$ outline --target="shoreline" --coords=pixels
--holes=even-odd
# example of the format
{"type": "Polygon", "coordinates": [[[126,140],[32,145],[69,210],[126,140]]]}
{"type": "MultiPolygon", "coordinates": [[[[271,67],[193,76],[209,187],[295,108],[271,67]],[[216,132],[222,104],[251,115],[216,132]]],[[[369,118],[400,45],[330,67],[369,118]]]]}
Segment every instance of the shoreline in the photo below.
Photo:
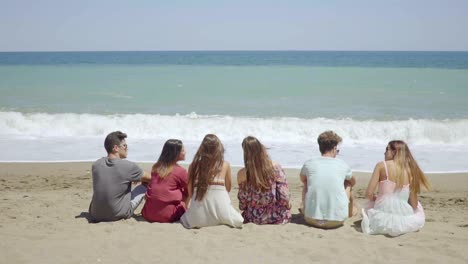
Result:
{"type": "MultiPolygon", "coordinates": [[[[43,160],[45,161],[37,160],[31,161],[27,160],[9,161],[4,161],[0,160],[0,167],[4,164],[52,164],[75,163],[92,163],[96,160],[69,160],[51,161],[43,160]]],[[[466,171],[435,171],[423,172],[427,175],[453,174],[464,174],[468,175],[468,170],[466,171]]],[[[366,174],[372,174],[373,170],[353,170],[352,169],[353,173],[366,174]]],[[[152,164],[155,162],[149,161],[132,161],[138,164],[145,165],[152,164]]],[[[301,166],[297,167],[291,166],[282,166],[283,169],[294,170],[300,170],[301,166]]],[[[241,165],[235,165],[231,164],[232,169],[236,168],[238,169],[244,167],[241,165]]],[[[189,163],[183,163],[179,162],[180,166],[187,167],[191,164],[189,163]]]]}

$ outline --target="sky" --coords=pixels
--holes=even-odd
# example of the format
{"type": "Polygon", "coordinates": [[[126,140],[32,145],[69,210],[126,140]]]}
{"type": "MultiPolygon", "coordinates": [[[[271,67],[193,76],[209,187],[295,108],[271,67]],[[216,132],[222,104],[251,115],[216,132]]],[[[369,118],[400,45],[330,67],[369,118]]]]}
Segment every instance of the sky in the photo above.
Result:
{"type": "Polygon", "coordinates": [[[172,50],[440,50],[445,51],[468,50],[468,0],[330,0],[326,1],[272,0],[240,0],[234,1],[212,0],[181,1],[133,0],[0,0],[0,51],[67,51],[172,50]]]}

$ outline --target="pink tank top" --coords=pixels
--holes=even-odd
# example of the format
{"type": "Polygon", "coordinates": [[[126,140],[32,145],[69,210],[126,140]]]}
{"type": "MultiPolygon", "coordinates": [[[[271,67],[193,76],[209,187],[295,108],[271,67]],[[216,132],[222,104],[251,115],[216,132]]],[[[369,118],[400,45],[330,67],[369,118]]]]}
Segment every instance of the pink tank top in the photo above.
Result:
{"type": "MultiPolygon", "coordinates": [[[[388,170],[385,160],[384,162],[386,177],[386,179],[382,181],[379,182],[379,192],[378,196],[381,196],[387,194],[394,193],[395,191],[396,183],[388,179],[388,170]]],[[[407,189],[409,188],[409,184],[405,185],[404,184],[402,189],[407,189]]]]}

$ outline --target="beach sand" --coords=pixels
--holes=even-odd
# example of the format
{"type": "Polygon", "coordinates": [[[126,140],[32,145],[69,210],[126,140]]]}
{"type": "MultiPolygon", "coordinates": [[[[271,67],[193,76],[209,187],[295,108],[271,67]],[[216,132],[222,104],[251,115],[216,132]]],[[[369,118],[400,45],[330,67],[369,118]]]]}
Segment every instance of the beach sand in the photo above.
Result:
{"type": "MultiPolygon", "coordinates": [[[[288,168],[287,175],[293,202],[293,223],[278,226],[246,224],[241,230],[220,226],[191,230],[187,230],[177,223],[173,224],[148,223],[140,216],[112,223],[89,224],[87,220],[87,212],[92,193],[92,186],[89,162],[67,163],[0,163],[0,263],[308,263],[312,262],[333,263],[343,262],[352,263],[406,263],[410,262],[429,263],[468,263],[468,173],[428,175],[435,189],[430,192],[422,193],[419,198],[426,211],[426,226],[419,232],[407,234],[395,238],[364,235],[360,230],[360,214],[348,220],[344,226],[335,230],[322,230],[306,226],[298,213],[301,196],[301,186],[298,176],[298,170],[288,168]]],[[[354,192],[358,207],[364,203],[363,194],[370,175],[365,173],[356,173],[358,183],[354,192]]],[[[238,208],[237,186],[230,193],[234,207],[238,208]]],[[[141,164],[147,171],[152,164],[141,164]]],[[[234,176],[238,169],[233,169],[234,176]]]]}

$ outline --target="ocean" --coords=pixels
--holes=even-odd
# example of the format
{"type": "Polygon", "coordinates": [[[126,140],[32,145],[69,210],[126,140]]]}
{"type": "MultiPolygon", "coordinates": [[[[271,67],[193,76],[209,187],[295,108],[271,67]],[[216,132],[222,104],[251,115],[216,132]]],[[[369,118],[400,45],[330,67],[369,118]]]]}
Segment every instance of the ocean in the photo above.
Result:
{"type": "Polygon", "coordinates": [[[4,147],[0,154],[0,161],[91,161],[105,155],[103,139],[111,131],[120,130],[128,134],[129,160],[153,163],[159,156],[163,143],[170,138],[179,138],[185,143],[188,164],[205,134],[213,133],[219,136],[226,148],[225,158],[234,165],[243,165],[241,142],[246,135],[254,135],[266,145],[272,158],[285,167],[299,168],[308,159],[319,155],[316,138],[323,131],[332,129],[343,137],[339,157],[347,162],[355,171],[372,171],[376,162],[382,160],[387,141],[398,139],[407,141],[417,161],[425,172],[468,172],[468,52],[302,51],[147,51],[143,52],[0,52],[0,146],[4,147]]]}

